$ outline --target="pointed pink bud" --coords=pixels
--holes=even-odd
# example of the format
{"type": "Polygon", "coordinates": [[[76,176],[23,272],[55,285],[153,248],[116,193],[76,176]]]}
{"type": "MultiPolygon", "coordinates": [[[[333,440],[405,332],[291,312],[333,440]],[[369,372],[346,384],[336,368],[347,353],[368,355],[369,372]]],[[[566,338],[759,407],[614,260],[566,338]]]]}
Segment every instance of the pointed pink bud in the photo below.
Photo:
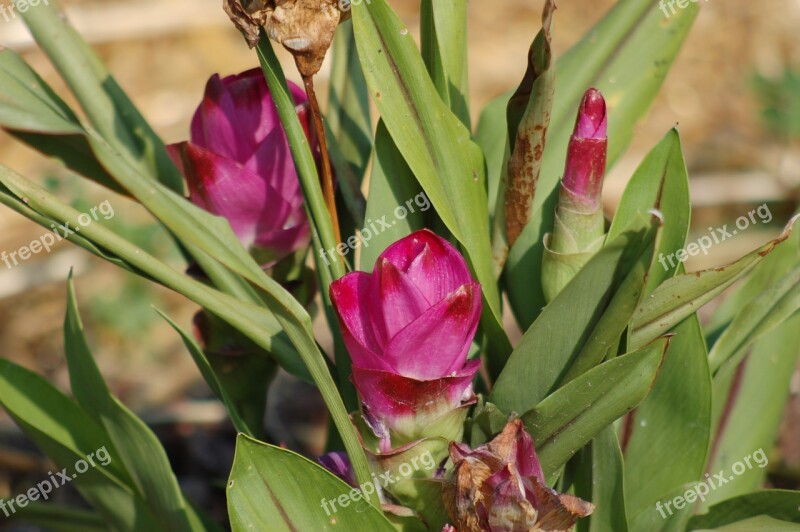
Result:
{"type": "Polygon", "coordinates": [[[581,103],[575,128],[573,135],[578,138],[606,140],[607,136],[607,118],[605,101],[600,91],[590,87],[585,93],[581,103]]]}
{"type": "MultiPolygon", "coordinates": [[[[266,268],[298,249],[308,245],[310,234],[303,206],[303,198],[286,137],[267,86],[260,69],[253,69],[243,73],[222,78],[215,74],[208,82],[203,100],[194,115],[191,125],[191,141],[169,146],[170,154],[187,179],[191,201],[205,210],[228,219],[238,238],[266,268]]],[[[309,123],[307,99],[303,90],[290,82],[290,88],[307,135],[309,123]]]]}
{"type": "Polygon", "coordinates": [[[570,139],[565,170],[562,182],[563,186],[575,195],[574,199],[597,207],[600,201],[600,194],[606,165],[607,145],[607,120],[605,100],[600,92],[591,87],[584,95],[579,110],[573,135],[570,139]]]}
{"type": "Polygon", "coordinates": [[[380,255],[372,273],[353,272],[332,283],[330,293],[352,361],[353,379],[366,410],[373,419],[393,429],[413,418],[431,420],[459,406],[471,389],[471,382],[480,365],[467,361],[467,354],[477,329],[482,304],[480,287],[473,279],[463,258],[451,244],[428,230],[420,230],[394,243],[380,255]]]}

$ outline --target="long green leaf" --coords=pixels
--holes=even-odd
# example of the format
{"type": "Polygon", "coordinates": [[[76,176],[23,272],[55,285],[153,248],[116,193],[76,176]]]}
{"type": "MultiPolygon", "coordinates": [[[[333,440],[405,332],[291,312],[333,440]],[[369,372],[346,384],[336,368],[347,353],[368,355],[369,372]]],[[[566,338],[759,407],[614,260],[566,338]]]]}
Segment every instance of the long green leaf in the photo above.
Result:
{"type": "MultiPolygon", "coordinates": [[[[653,389],[626,424],[626,484],[631,515],[638,515],[639,509],[652,498],[701,475],[705,463],[710,435],[711,387],[704,340],[695,318],[691,318],[678,328],[653,389]],[[658,453],[652,449],[674,452],[675,458],[670,468],[658,467],[658,453]]],[[[688,175],[677,131],[673,129],[650,152],[638,167],[626,188],[609,231],[609,239],[624,230],[630,219],[656,209],[664,223],[656,243],[656,251],[647,274],[648,282],[642,297],[646,298],[653,289],[666,279],[683,272],[681,263],[667,264],[663,256],[683,247],[688,233],[691,210],[689,195],[688,175]]],[[[670,521],[670,526],[677,526],[677,521],[670,521]]]]}
{"type": "Polygon", "coordinates": [[[656,208],[664,222],[658,241],[653,264],[648,273],[647,293],[678,272],[679,263],[669,264],[663,256],[683,247],[689,231],[691,211],[688,174],[681,147],[680,138],[677,129],[672,129],[665,136],[648,154],[637,168],[627,185],[608,232],[607,242],[626,230],[631,220],[656,208]]]}
{"type": "MultiPolygon", "coordinates": [[[[233,532],[257,530],[282,531],[322,531],[351,530],[390,531],[394,530],[379,510],[361,497],[353,497],[354,489],[320,466],[293,452],[256,441],[243,435],[237,437],[236,454],[227,489],[228,507],[233,532]]],[[[378,499],[375,494],[370,499],[378,499]]]]}
{"type": "Polygon", "coordinates": [[[630,515],[635,516],[641,511],[650,510],[663,494],[683,484],[701,478],[706,462],[711,435],[711,382],[704,340],[696,317],[692,316],[676,328],[662,367],[650,394],[628,420],[628,441],[625,447],[627,504],[630,515]],[[663,456],[668,454],[673,457],[669,467],[663,467],[663,456]]]}
{"type": "Polygon", "coordinates": [[[56,465],[58,469],[66,469],[65,473],[84,498],[100,513],[108,524],[122,530],[146,531],[163,530],[149,509],[132,489],[131,480],[124,468],[119,454],[104,429],[79,407],[40,376],[4,359],[0,359],[0,403],[19,426],[56,465]],[[102,449],[106,450],[110,459],[106,466],[89,467],[83,474],[77,474],[75,464],[102,449]]]}
{"type": "Polygon", "coordinates": [[[714,344],[709,354],[709,363],[714,373],[724,363],[746,348],[750,344],[780,325],[800,309],[800,267],[797,267],[776,281],[761,294],[749,302],[747,306],[737,315],[714,344]]]}
{"type": "Polygon", "coordinates": [[[422,0],[420,5],[421,53],[431,78],[440,97],[466,127],[470,129],[467,47],[467,0],[422,0]]]}
{"type": "Polygon", "coordinates": [[[375,139],[375,154],[369,184],[369,191],[364,229],[362,231],[362,246],[358,269],[370,272],[379,254],[391,244],[414,231],[424,227],[423,213],[417,204],[415,211],[402,218],[395,216],[395,209],[399,206],[405,206],[407,202],[424,194],[394,143],[382,120],[378,123],[375,139]],[[369,235],[369,240],[364,240],[365,235],[369,235]]]}
{"type": "Polygon", "coordinates": [[[704,508],[731,497],[738,496],[763,487],[767,474],[767,461],[781,423],[791,391],[790,382],[800,354],[800,336],[796,333],[800,327],[800,316],[796,316],[754,343],[745,361],[731,360],[723,366],[714,378],[714,399],[722,413],[722,418],[719,422],[712,460],[707,470],[713,474],[723,470],[729,475],[733,465],[748,458],[751,465],[729,482],[714,490],[703,504],[704,508]],[[752,456],[760,450],[763,454],[757,460],[752,456]],[[724,385],[730,379],[735,385],[724,385]]]}
{"type": "Polygon", "coordinates": [[[595,509],[590,518],[578,521],[576,529],[579,532],[605,532],[611,530],[615,532],[627,532],[628,528],[624,494],[624,463],[616,430],[612,423],[604,429],[576,456],[576,495],[595,504],[595,509]]]}
{"type": "MultiPolygon", "coordinates": [[[[795,523],[794,528],[786,526],[785,530],[796,530],[800,521],[800,492],[784,490],[767,490],[730,499],[711,507],[708,513],[693,517],[688,524],[687,530],[704,530],[715,529],[754,517],[767,516],[777,521],[783,521],[787,523],[795,523]]],[[[738,528],[742,532],[749,530],[753,531],[782,530],[778,528],[742,528],[738,528]]],[[[777,526],[773,521],[772,526],[777,526]]]]}
{"type": "Polygon", "coordinates": [[[662,339],[636,352],[615,358],[585,373],[548,396],[533,409],[522,416],[522,420],[534,438],[539,459],[546,477],[551,477],[580,449],[606,427],[638,405],[650,390],[664,356],[669,341],[662,339]]]}
{"type": "Polygon", "coordinates": [[[78,310],[73,281],[69,276],[67,310],[64,326],[65,348],[72,390],[79,404],[100,424],[104,427],[120,455],[122,462],[128,471],[139,494],[146,501],[165,529],[177,531],[201,530],[199,519],[184,499],[163,447],[147,426],[111,394],[94,360],[85,337],[78,310]]]}
{"type": "Polygon", "coordinates": [[[624,233],[595,255],[590,261],[549,305],[529,329],[515,349],[492,389],[491,401],[505,412],[526,412],[545,398],[565,377],[567,372],[584,346],[594,338],[604,336],[597,328],[617,289],[654,237],[654,231],[641,230],[624,233]]]}
{"type": "Polygon", "coordinates": [[[345,161],[349,165],[357,183],[361,183],[366,172],[373,143],[369,96],[365,79],[358,60],[351,21],[340,23],[335,35],[333,45],[329,99],[329,108],[326,116],[328,125],[345,161]]]}
{"type": "Polygon", "coordinates": [[[20,12],[33,37],[51,60],[61,76],[67,83],[94,127],[132,164],[145,174],[154,176],[170,189],[179,193],[183,193],[183,178],[171,160],[163,143],[86,42],[67,22],[66,18],[60,14],[55,2],[41,4],[37,9],[28,9],[20,12]]]}
{"type": "Polygon", "coordinates": [[[632,323],[631,343],[633,347],[643,345],[669,330],[716,296],[738,279],[747,273],[777,246],[789,237],[793,224],[800,216],[791,219],[781,235],[729,265],[679,276],[669,279],[658,286],[637,310],[632,323]]]}
{"type": "MultiPolygon", "coordinates": [[[[189,298],[223,318],[247,335],[265,349],[274,354],[288,371],[308,381],[312,379],[272,314],[263,309],[225,295],[170,268],[157,259],[98,223],[94,223],[82,228],[79,234],[69,236],[70,240],[75,239],[81,244],[87,242],[92,245],[83,245],[91,251],[103,250],[96,255],[116,263],[125,264],[189,298]]],[[[3,202],[13,207],[25,204],[26,209],[18,208],[25,215],[35,212],[40,216],[30,218],[48,228],[55,222],[62,225],[68,222],[72,228],[79,227],[78,219],[80,212],[64,204],[41,187],[0,165],[0,181],[17,200],[12,202],[7,194],[0,194],[3,202]]]]}
{"type": "Polygon", "coordinates": [[[629,513],[629,529],[635,531],[686,532],[686,524],[691,516],[693,508],[692,504],[686,504],[680,509],[673,506],[664,506],[669,502],[674,500],[677,496],[685,497],[687,490],[693,490],[697,483],[688,483],[672,489],[668,492],[661,494],[656,503],[645,507],[635,514],[629,513]]]}
{"type": "Polygon", "coordinates": [[[50,503],[29,503],[23,508],[19,508],[9,519],[16,521],[21,521],[31,525],[39,526],[51,532],[110,532],[109,526],[95,513],[66,507],[61,507],[50,503]]]}
{"type": "Polygon", "coordinates": [[[234,427],[239,432],[252,437],[253,432],[242,418],[229,396],[227,391],[218,378],[213,368],[200,347],[191,335],[186,332],[176,323],[163,312],[159,311],[159,313],[181,337],[183,342],[212,392],[223,402],[234,427]]]}

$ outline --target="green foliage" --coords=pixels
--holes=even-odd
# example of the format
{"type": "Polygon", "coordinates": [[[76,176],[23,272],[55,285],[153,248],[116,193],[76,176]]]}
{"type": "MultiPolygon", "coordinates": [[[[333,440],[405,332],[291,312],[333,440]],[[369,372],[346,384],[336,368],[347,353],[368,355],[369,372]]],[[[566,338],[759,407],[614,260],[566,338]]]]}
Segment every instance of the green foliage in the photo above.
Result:
{"type": "MultiPolygon", "coordinates": [[[[642,161],[627,186],[604,243],[549,305],[542,293],[543,236],[551,230],[557,188],[578,102],[588,86],[600,88],[609,102],[609,161],[618,159],[658,91],[698,12],[694,3],[666,20],[653,0],[621,0],[552,67],[549,45],[550,2],[529,56],[530,69],[515,95],[502,95],[484,109],[473,135],[469,102],[466,0],[422,0],[419,48],[386,0],[356,3],[335,38],[327,121],[331,158],[336,169],[345,240],[362,229],[372,234],[356,256],[321,262],[318,254],[337,247],[316,164],[271,41],[263,34],[256,52],[288,139],[305,200],[322,303],[335,344],[335,364],[319,346],[308,307],[260,267],[238,241],[229,223],[196,207],[183,197],[183,179],[167,156],[164,144],[83,40],[50,5],[30,10],[22,17],[81,105],[80,116],[16,53],[0,49],[0,127],[77,174],[143,206],[156,224],[133,229],[124,217],[87,226],[69,240],[102,259],[187,297],[252,343],[260,357],[230,372],[178,324],[168,319],[239,433],[227,494],[232,530],[438,530],[446,519],[440,479],[406,479],[386,491],[394,507],[382,509],[377,495],[357,501],[358,492],[317,464],[290,451],[257,441],[262,404],[254,405],[275,365],[318,386],[360,485],[424,447],[444,458],[449,441],[434,438],[376,455],[371,429],[364,424],[327,287],[352,265],[368,272],[387,245],[425,226],[459,245],[483,291],[483,316],[473,349],[488,368],[476,389],[492,390],[479,397],[463,432],[472,448],[491,440],[513,416],[520,416],[533,438],[546,477],[598,506],[577,530],[779,530],[797,525],[797,493],[775,490],[750,493],[764,485],[765,469],[752,469],[700,502],[662,519],[653,505],[684,494],[704,477],[759,449],[771,447],[800,345],[796,332],[800,302],[797,240],[788,224],[782,234],[727,266],[687,274],[681,264],[663,260],[685,246],[691,212],[687,171],[677,130],[669,131],[642,161]],[[696,310],[750,274],[748,282],[723,305],[704,336],[696,310]],[[514,349],[502,325],[504,295],[525,334],[514,349]],[[208,277],[202,283],[170,267],[161,257],[195,260],[208,277]],[[505,216],[509,204],[525,207],[513,215],[525,228],[508,249],[505,216]],[[432,208],[397,217],[394,209],[423,195],[432,208]],[[532,161],[521,142],[544,150],[532,161]],[[370,99],[381,115],[373,135],[370,99]],[[383,218],[391,225],[377,232],[369,223],[383,218]],[[360,187],[370,170],[366,204],[360,187]]],[[[215,530],[185,499],[159,442],[144,423],[112,396],[88,349],[70,281],[65,339],[74,402],[34,373],[0,359],[0,405],[58,467],[68,467],[97,449],[106,448],[112,461],[76,477],[73,483],[92,509],[92,513],[34,504],[16,517],[58,530],[215,530]]],[[[0,165],[0,202],[43,226],[75,221],[86,204],[79,186],[67,201],[0,165]]],[[[789,74],[780,85],[759,80],[758,90],[776,130],[793,135],[786,91],[797,83],[789,74]]],[[[150,294],[127,289],[125,323],[138,328],[150,294]]]]}

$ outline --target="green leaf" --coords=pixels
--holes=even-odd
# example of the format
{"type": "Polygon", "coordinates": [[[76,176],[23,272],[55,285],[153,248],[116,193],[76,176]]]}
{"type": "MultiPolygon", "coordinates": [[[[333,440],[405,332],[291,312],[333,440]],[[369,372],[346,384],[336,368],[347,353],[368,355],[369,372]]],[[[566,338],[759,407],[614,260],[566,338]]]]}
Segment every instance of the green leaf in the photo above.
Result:
{"type": "Polygon", "coordinates": [[[0,126],[4,127],[13,135],[35,149],[60,161],[72,170],[118,192],[122,190],[96,160],[87,142],[82,136],[83,132],[78,118],[66,104],[18,54],[6,49],[0,51],[0,126]]]}
{"type": "Polygon", "coordinates": [[[115,398],[111,394],[94,360],[87,343],[78,311],[73,281],[71,274],[68,283],[68,294],[67,311],[64,325],[65,349],[73,393],[81,407],[104,427],[111,441],[116,448],[137,492],[148,505],[164,529],[178,531],[202,530],[199,519],[184,499],[164,449],[158,439],[143,422],[115,398]]]}
{"type": "Polygon", "coordinates": [[[718,295],[738,279],[750,271],[769,253],[789,237],[794,222],[799,216],[790,220],[783,232],[778,237],[727,266],[720,267],[678,276],[667,280],[658,286],[649,297],[645,299],[637,310],[632,323],[631,343],[634,348],[648,342],[669,330],[689,316],[706,303],[718,295]]]}
{"type": "Polygon", "coordinates": [[[0,126],[13,130],[68,135],[82,133],[77,117],[63,101],[24,61],[19,55],[9,49],[1,49],[0,54],[0,126]]]}
{"type": "Polygon", "coordinates": [[[647,294],[664,281],[677,273],[680,262],[670,266],[661,255],[673,253],[684,246],[689,230],[691,211],[689,192],[688,174],[682,152],[680,138],[676,129],[672,129],[648,154],[638,167],[626,187],[608,232],[607,241],[611,240],[625,230],[632,219],[644,215],[653,209],[658,210],[664,222],[657,243],[657,248],[654,254],[656,258],[648,273],[647,294]]]}
{"type": "Polygon", "coordinates": [[[237,410],[227,391],[218,378],[216,373],[206,357],[203,351],[191,335],[186,332],[163,312],[156,310],[173,328],[180,335],[183,342],[212,392],[222,401],[237,432],[245,434],[252,437],[253,433],[237,410]]]}
{"type": "Polygon", "coordinates": [[[663,494],[679,486],[702,477],[711,437],[711,384],[704,339],[696,317],[692,316],[676,328],[662,367],[650,394],[628,420],[629,436],[625,447],[626,471],[626,493],[629,513],[633,515],[650,510],[663,494]],[[664,455],[672,456],[669,467],[664,467],[664,455]]]}
{"type": "Polygon", "coordinates": [[[575,529],[579,532],[605,532],[611,530],[615,532],[628,532],[624,492],[624,463],[616,431],[614,425],[608,425],[576,457],[575,464],[578,471],[576,475],[576,495],[593,503],[596,507],[589,519],[579,520],[575,529]]]}
{"type": "MultiPolygon", "coordinates": [[[[563,380],[567,382],[598,364],[607,356],[612,356],[616,355],[615,351],[642,296],[647,278],[647,272],[653,258],[653,250],[655,243],[650,239],[650,243],[634,260],[632,265],[625,265],[624,272],[624,278],[619,282],[609,303],[602,316],[593,329],[592,333],[575,358],[563,380]]],[[[663,225],[657,229],[656,242],[662,233],[663,225]]]]}
{"type": "MultiPolygon", "coordinates": [[[[686,524],[691,516],[693,508],[692,504],[684,504],[682,509],[676,508],[672,502],[676,497],[684,497],[688,490],[694,490],[696,483],[687,483],[662,494],[652,505],[644,507],[635,514],[629,513],[629,530],[638,531],[683,532],[687,531],[686,524]],[[671,506],[666,506],[667,502],[671,506]]],[[[626,486],[627,494],[631,490],[626,486]]]]}
{"type": "MultiPolygon", "coordinates": [[[[182,294],[226,320],[275,356],[287,371],[308,381],[313,380],[286,337],[274,316],[265,309],[225,295],[176,271],[100,224],[96,222],[81,228],[80,234],[70,235],[70,239],[101,257],[116,264],[125,264],[135,271],[139,272],[182,294]]],[[[41,187],[0,165],[0,181],[14,197],[15,201],[5,194],[0,194],[2,202],[15,208],[48,229],[53,222],[61,224],[68,222],[71,227],[78,227],[80,212],[64,204],[41,187]],[[29,216],[35,212],[38,216],[29,216]]]]}
{"type": "Polygon", "coordinates": [[[531,410],[523,415],[522,419],[535,441],[537,453],[546,477],[551,477],[579,450],[606,427],[638,405],[650,390],[662,362],[668,343],[668,339],[661,339],[638,351],[615,358],[585,373],[551,394],[531,410]]]}
{"type": "Polygon", "coordinates": [[[182,176],[171,160],[162,141],[143,117],[87,43],[67,22],[67,18],[60,14],[56,5],[45,3],[37,9],[20,10],[22,17],[34,38],[67,83],[93,125],[121,154],[131,164],[146,175],[155,177],[171,190],[182,193],[184,189],[182,176]]]}
{"type": "MultiPolygon", "coordinates": [[[[303,192],[307,216],[312,228],[312,238],[316,253],[326,253],[331,260],[320,261],[315,256],[326,315],[329,325],[334,331],[335,350],[339,390],[326,388],[335,382],[321,384],[317,379],[327,379],[328,373],[322,371],[324,356],[314,342],[310,319],[306,311],[281,288],[260,270],[253,270],[254,263],[250,260],[249,269],[260,278],[260,283],[247,275],[242,275],[269,292],[278,293],[278,297],[270,297],[271,302],[280,306],[289,303],[291,318],[282,324],[291,338],[293,328],[296,339],[305,343],[305,349],[299,348],[302,357],[306,353],[311,357],[305,362],[312,374],[318,372],[315,379],[323,394],[339,431],[350,432],[342,435],[350,454],[361,452],[351,427],[346,419],[345,400],[352,408],[356,403],[354,386],[347,377],[350,372],[350,359],[347,351],[339,340],[338,321],[334,315],[329,295],[330,283],[346,274],[346,263],[339,253],[328,253],[341,245],[335,238],[333,223],[324,198],[316,165],[309,143],[296,111],[282,67],[266,34],[262,31],[257,50],[261,67],[282,124],[284,128],[303,192]],[[264,283],[271,283],[270,288],[264,283]]],[[[353,463],[359,477],[367,475],[366,459],[358,457],[353,463]]]]}
{"type": "MultiPolygon", "coordinates": [[[[4,186],[0,183],[0,202],[10,208],[45,228],[51,229],[55,224],[63,221],[44,216],[35,210],[30,208],[22,199],[17,197],[4,186]]],[[[78,234],[70,235],[70,241],[99,257],[119,267],[137,274],[147,279],[152,279],[149,275],[139,270],[119,257],[97,246],[89,240],[78,234]]],[[[0,167],[0,181],[2,181],[2,176],[5,171],[4,167],[0,167]]]]}
{"type": "Polygon", "coordinates": [[[370,121],[370,101],[365,79],[358,60],[351,21],[345,21],[337,28],[332,47],[331,73],[328,111],[326,114],[327,124],[345,161],[349,165],[357,183],[361,183],[366,172],[373,143],[372,134],[372,125],[370,121]]]}
{"type": "Polygon", "coordinates": [[[68,477],[74,469],[75,464],[100,450],[105,449],[110,459],[107,466],[91,467],[82,474],[75,473],[71,482],[88,502],[93,506],[109,525],[122,530],[148,531],[161,530],[149,509],[132,489],[130,477],[123,468],[122,460],[104,429],[79,407],[40,376],[6,360],[0,358],[0,402],[15,422],[56,465],[59,469],[66,468],[68,477]]]}
{"type": "Polygon", "coordinates": [[[714,373],[721,365],[741,352],[758,339],[783,323],[792,316],[800,309],[800,267],[796,267],[790,272],[766,288],[761,294],[750,301],[746,307],[742,309],[714,344],[709,354],[709,363],[714,373]]]}
{"type": "Polygon", "coordinates": [[[58,506],[48,503],[34,503],[27,504],[24,508],[20,508],[11,516],[10,520],[23,522],[40,527],[52,532],[107,532],[111,530],[97,514],[88,511],[58,506]]]}
{"type": "Polygon", "coordinates": [[[88,143],[82,135],[55,135],[32,133],[17,131],[9,131],[13,136],[39,152],[58,161],[72,171],[83,176],[116,192],[124,195],[125,192],[104,169],[94,156],[88,143]]]}
{"type": "Polygon", "coordinates": [[[413,174],[405,162],[385,127],[384,123],[379,121],[375,137],[375,157],[370,178],[365,225],[362,231],[362,244],[359,265],[361,271],[371,271],[377,258],[389,245],[415,231],[424,227],[423,213],[418,209],[402,218],[398,218],[394,213],[397,206],[404,206],[407,201],[424,195],[413,174]],[[367,241],[364,236],[370,236],[367,241]]]}
{"type": "MultiPolygon", "coordinates": [[[[704,341],[695,318],[689,318],[676,332],[652,392],[627,422],[626,472],[630,515],[635,515],[648,500],[701,475],[705,463],[710,435],[710,380],[704,341]],[[670,468],[658,467],[658,455],[652,449],[675,451],[676,458],[670,468]]],[[[623,230],[628,221],[656,208],[665,222],[656,241],[656,250],[647,275],[648,281],[643,297],[666,279],[683,272],[681,263],[667,264],[664,257],[683,247],[688,233],[691,210],[689,196],[688,176],[677,131],[673,129],[651,151],[640,164],[626,188],[609,231],[609,239],[623,230]]]]}
{"type": "Polygon", "coordinates": [[[421,53],[430,76],[440,97],[466,127],[470,128],[467,41],[467,0],[422,0],[420,10],[421,53]]]}
{"type": "MultiPolygon", "coordinates": [[[[309,221],[323,249],[328,250],[334,249],[339,244],[335,239],[332,222],[324,199],[318,172],[308,139],[301,124],[282,68],[268,37],[263,32],[256,49],[265,78],[283,126],[302,189],[309,221]]],[[[330,272],[330,280],[336,280],[347,272],[344,262],[338,254],[334,254],[330,263],[326,262],[324,267],[318,260],[317,264],[320,269],[327,267],[330,272]]],[[[328,286],[323,285],[320,289],[327,294],[328,286]]]]}
{"type": "Polygon", "coordinates": [[[469,262],[482,288],[485,302],[482,324],[491,344],[489,360],[500,367],[512,348],[501,326],[499,294],[492,270],[483,158],[479,148],[470,138],[470,133],[442,101],[429,77],[412,37],[385,0],[374,0],[369,3],[354,4],[352,14],[359,57],[374,101],[393,140],[446,226],[467,252],[469,262]]]}
{"type": "MultiPolygon", "coordinates": [[[[730,499],[712,506],[708,513],[692,517],[686,530],[715,529],[754,517],[766,516],[778,521],[782,521],[795,524],[793,529],[786,525],[786,530],[794,530],[798,528],[796,524],[800,523],[800,513],[798,509],[800,505],[800,492],[784,490],[767,490],[730,499]]],[[[740,527],[739,531],[776,530],[782,530],[779,528],[746,528],[740,527]]],[[[727,530],[735,530],[735,528],[728,528],[727,530]]]]}
{"type": "Polygon", "coordinates": [[[505,109],[509,98],[499,98],[491,101],[481,112],[474,136],[475,141],[481,149],[485,157],[487,170],[487,178],[488,200],[492,226],[494,223],[495,211],[501,179],[501,175],[505,168],[508,157],[508,140],[506,134],[506,126],[505,109]]]}
{"type": "Polygon", "coordinates": [[[729,360],[714,377],[714,393],[715,409],[722,418],[716,436],[712,459],[708,470],[713,473],[724,471],[727,476],[736,462],[747,464],[748,457],[750,465],[732,480],[711,492],[702,507],[706,507],[728,498],[744,494],[763,487],[767,474],[767,460],[779,429],[790,393],[790,382],[800,354],[800,337],[797,333],[800,323],[800,316],[796,316],[753,344],[745,361],[729,360]],[[760,450],[762,454],[754,456],[760,450]]]}
{"type": "Polygon", "coordinates": [[[596,254],[545,310],[527,331],[515,349],[492,389],[491,400],[504,412],[526,412],[538,404],[561,383],[587,342],[604,341],[604,333],[597,328],[603,324],[603,317],[618,288],[655,236],[654,231],[641,230],[625,232],[596,254]]]}
{"type": "Polygon", "coordinates": [[[256,441],[240,434],[237,439],[236,454],[227,489],[228,507],[233,532],[256,530],[283,531],[320,531],[351,530],[390,531],[394,530],[379,510],[370,504],[350,496],[356,492],[353,488],[320,466],[293,452],[256,441]]]}
{"type": "Polygon", "coordinates": [[[653,0],[627,0],[616,4],[602,20],[576,45],[559,60],[556,66],[557,83],[550,128],[533,206],[532,219],[510,252],[505,272],[506,285],[512,309],[520,325],[526,329],[535,319],[545,302],[539,280],[543,253],[542,237],[552,229],[553,213],[557,198],[557,184],[562,174],[566,149],[581,96],[591,85],[602,91],[608,103],[609,165],[623,153],[631,137],[635,124],[644,114],[660,88],[692,25],[699,8],[694,3],[667,19],[653,0]]]}

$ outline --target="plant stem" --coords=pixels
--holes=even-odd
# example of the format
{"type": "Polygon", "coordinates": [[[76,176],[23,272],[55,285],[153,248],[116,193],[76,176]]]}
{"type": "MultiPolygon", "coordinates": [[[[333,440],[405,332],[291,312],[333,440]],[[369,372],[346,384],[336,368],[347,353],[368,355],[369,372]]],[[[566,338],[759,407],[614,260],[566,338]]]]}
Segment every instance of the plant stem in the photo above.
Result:
{"type": "Polygon", "coordinates": [[[320,148],[322,160],[322,172],[320,176],[321,184],[325,201],[330,215],[335,238],[337,242],[341,242],[341,237],[339,224],[335,201],[332,168],[328,151],[327,142],[321,112],[314,88],[313,76],[308,76],[302,75],[311,110],[316,134],[320,148]]]}

